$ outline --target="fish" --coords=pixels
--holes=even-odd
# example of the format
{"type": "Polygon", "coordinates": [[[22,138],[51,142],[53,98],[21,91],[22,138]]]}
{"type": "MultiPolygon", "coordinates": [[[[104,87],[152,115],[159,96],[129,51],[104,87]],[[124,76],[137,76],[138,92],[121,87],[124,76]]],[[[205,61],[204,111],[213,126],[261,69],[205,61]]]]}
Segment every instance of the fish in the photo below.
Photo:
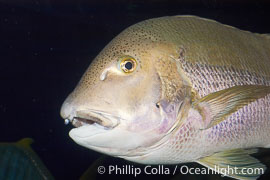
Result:
{"type": "Polygon", "coordinates": [[[31,144],[35,141],[31,138],[24,138],[16,142],[11,142],[9,143],[5,142],[1,142],[0,145],[0,179],[4,179],[13,180],[17,179],[24,180],[34,179],[47,180],[54,180],[54,178],[50,172],[36,153],[31,147],[31,144]]]}
{"type": "Polygon", "coordinates": [[[69,135],[77,144],[98,152],[130,161],[143,164],[181,164],[191,162],[195,162],[214,170],[230,167],[235,168],[235,172],[230,171],[223,174],[229,177],[239,179],[256,179],[266,170],[266,166],[252,156],[260,148],[270,148],[270,116],[270,35],[249,32],[205,18],[187,15],[170,16],[148,19],[133,25],[124,30],[118,35],[95,57],[77,85],[63,103],[60,114],[67,124],[71,122],[74,128],[70,130],[69,135]],[[247,174],[248,167],[252,172],[247,174]]]}

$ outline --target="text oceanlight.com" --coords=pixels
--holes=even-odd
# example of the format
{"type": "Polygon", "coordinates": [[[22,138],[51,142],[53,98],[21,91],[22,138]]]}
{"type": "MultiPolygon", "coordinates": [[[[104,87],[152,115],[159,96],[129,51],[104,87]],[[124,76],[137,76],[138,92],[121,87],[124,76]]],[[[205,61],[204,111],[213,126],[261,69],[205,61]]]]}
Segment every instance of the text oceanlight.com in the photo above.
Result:
{"type": "Polygon", "coordinates": [[[125,165],[121,166],[115,165],[110,165],[107,167],[103,166],[99,166],[97,170],[99,174],[103,174],[126,175],[132,175],[136,177],[137,176],[141,174],[157,175],[161,175],[190,174],[199,175],[206,174],[204,175],[213,174],[220,174],[221,176],[236,175],[263,174],[265,169],[261,168],[243,168],[233,167],[228,165],[227,167],[222,167],[216,166],[213,168],[208,168],[204,167],[198,168],[189,167],[185,165],[181,166],[177,165],[173,167],[166,167],[163,165],[154,166],[148,165],[144,167],[136,167],[132,165],[125,165]]]}

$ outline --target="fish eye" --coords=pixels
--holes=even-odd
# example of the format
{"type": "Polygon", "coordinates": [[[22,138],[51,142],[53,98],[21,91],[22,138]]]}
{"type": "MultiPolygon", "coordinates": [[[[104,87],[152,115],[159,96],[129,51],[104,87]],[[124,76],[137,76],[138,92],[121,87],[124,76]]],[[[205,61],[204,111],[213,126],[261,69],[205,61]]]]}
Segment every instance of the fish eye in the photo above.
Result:
{"type": "Polygon", "coordinates": [[[126,56],[120,59],[120,69],[125,73],[131,73],[135,71],[133,70],[135,70],[137,66],[137,62],[134,58],[129,56],[126,56]]]}

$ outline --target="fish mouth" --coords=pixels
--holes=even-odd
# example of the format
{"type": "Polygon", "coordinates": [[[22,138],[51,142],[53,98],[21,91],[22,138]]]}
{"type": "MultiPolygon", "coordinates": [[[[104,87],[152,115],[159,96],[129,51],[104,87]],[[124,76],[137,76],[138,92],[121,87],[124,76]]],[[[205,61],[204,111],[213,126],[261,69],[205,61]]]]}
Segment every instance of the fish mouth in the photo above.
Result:
{"type": "Polygon", "coordinates": [[[111,129],[114,128],[119,125],[120,121],[120,117],[113,115],[109,113],[104,112],[95,110],[79,110],[81,111],[76,111],[76,115],[70,120],[72,123],[72,125],[76,127],[76,128],[87,125],[98,125],[103,127],[107,129],[111,129]]]}

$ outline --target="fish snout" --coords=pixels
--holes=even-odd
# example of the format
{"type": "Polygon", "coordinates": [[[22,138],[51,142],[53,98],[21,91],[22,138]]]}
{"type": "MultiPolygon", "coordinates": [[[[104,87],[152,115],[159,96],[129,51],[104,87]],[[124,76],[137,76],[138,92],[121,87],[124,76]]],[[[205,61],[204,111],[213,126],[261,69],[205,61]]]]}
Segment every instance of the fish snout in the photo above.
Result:
{"type": "Polygon", "coordinates": [[[67,120],[72,121],[73,117],[74,119],[75,113],[75,109],[73,104],[66,100],[62,105],[61,107],[60,114],[63,119],[67,120]]]}
{"type": "Polygon", "coordinates": [[[68,97],[62,105],[60,112],[61,117],[65,120],[65,124],[68,124],[70,121],[75,127],[79,127],[88,124],[97,124],[104,127],[109,128],[113,128],[117,126],[120,122],[119,122],[121,118],[116,115],[112,114],[112,113],[100,110],[96,110],[90,107],[97,107],[99,106],[85,105],[85,103],[79,103],[68,97]]]}

